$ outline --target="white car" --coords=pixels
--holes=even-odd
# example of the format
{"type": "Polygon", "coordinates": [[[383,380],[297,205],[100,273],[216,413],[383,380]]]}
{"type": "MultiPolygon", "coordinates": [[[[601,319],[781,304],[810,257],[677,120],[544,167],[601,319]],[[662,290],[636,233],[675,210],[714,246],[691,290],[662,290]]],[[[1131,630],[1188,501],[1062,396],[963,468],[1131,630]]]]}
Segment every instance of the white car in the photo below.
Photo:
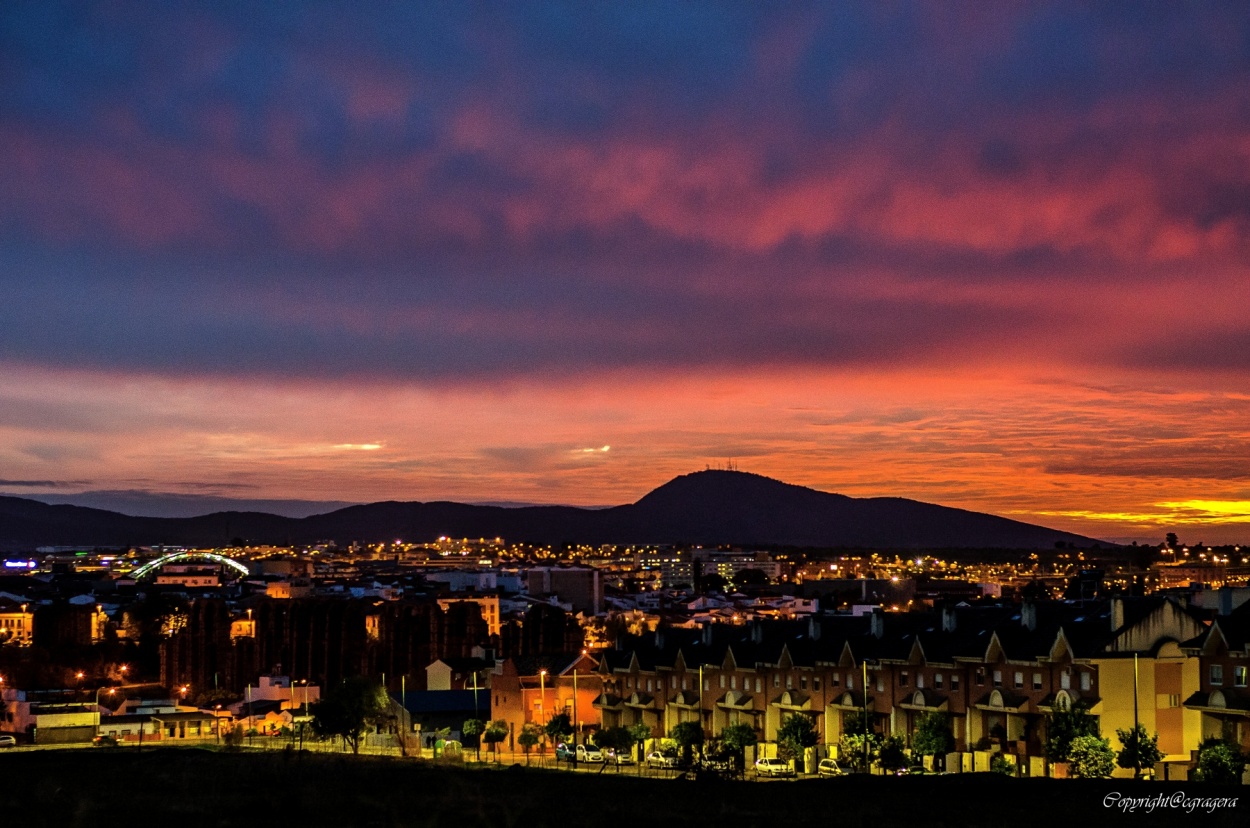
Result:
{"type": "Polygon", "coordinates": [[[676,768],[680,765],[678,757],[665,755],[657,751],[653,751],[647,755],[646,760],[647,767],[658,768],[676,768]]]}
{"type": "Polygon", "coordinates": [[[826,758],[820,760],[817,771],[818,777],[830,777],[844,775],[842,770],[834,758],[826,758]]]}
{"type": "Polygon", "coordinates": [[[795,776],[795,772],[789,761],[778,758],[763,758],[755,761],[755,768],[758,776],[783,777],[791,777],[795,776]]]}
{"type": "Polygon", "coordinates": [[[14,736],[8,735],[0,735],[0,748],[7,748],[16,747],[17,742],[14,736]]]}
{"type": "Polygon", "coordinates": [[[575,754],[577,761],[586,762],[604,762],[604,755],[601,749],[595,746],[587,745],[576,745],[575,754]]]}
{"type": "Polygon", "coordinates": [[[631,765],[635,762],[628,752],[623,752],[619,753],[612,749],[609,749],[606,754],[606,760],[609,764],[624,765],[631,765]]]}

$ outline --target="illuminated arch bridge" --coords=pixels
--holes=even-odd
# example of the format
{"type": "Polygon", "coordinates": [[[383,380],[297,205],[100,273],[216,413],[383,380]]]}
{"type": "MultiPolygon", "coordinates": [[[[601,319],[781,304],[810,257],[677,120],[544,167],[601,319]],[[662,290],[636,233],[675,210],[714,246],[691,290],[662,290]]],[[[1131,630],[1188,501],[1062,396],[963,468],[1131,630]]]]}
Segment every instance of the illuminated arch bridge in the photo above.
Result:
{"type": "Polygon", "coordinates": [[[137,580],[146,576],[167,564],[187,560],[205,560],[234,569],[241,575],[246,576],[250,574],[249,569],[244,565],[228,557],[217,553],[204,551],[182,551],[168,554],[155,559],[132,571],[131,576],[137,580]]]}

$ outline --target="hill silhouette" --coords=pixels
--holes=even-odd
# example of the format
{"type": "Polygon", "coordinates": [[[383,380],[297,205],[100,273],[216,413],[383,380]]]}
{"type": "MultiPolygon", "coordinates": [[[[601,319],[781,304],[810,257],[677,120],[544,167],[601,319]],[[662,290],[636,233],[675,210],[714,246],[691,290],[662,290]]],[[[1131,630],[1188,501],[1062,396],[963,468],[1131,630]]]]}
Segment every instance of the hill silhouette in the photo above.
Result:
{"type": "Polygon", "coordinates": [[[149,518],[69,505],[49,505],[25,498],[0,497],[0,549],[28,549],[36,545],[173,545],[221,546],[236,538],[263,544],[306,544],[325,540],[374,542],[398,539],[426,543],[441,535],[456,537],[494,537],[540,543],[669,543],[901,548],[1049,548],[1059,541],[1088,545],[1092,539],[996,516],[900,498],[856,498],[813,490],[745,472],[707,470],[677,477],[632,504],[603,509],[588,509],[562,506],[496,507],[445,502],[383,502],[349,507],[300,519],[253,512],[221,512],[190,518],[149,518]]]}

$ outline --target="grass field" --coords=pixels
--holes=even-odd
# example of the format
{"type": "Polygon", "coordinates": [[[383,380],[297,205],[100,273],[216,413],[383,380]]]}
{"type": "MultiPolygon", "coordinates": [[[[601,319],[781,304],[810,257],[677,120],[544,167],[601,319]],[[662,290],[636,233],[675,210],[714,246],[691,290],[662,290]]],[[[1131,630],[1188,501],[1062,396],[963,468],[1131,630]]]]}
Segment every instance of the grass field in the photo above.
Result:
{"type": "Polygon", "coordinates": [[[461,768],[385,758],[168,748],[143,751],[95,749],[0,754],[0,826],[255,826],[504,826],[520,828],[648,828],[673,825],[705,825],[720,828],[914,826],[920,828],[968,826],[1075,828],[1086,825],[1246,825],[1250,810],[1243,794],[1250,788],[1132,781],[1020,780],[988,775],[898,778],[866,777],[772,782],[664,780],[515,767],[461,768]],[[1184,804],[1126,813],[1103,804],[1108,794],[1128,796],[1238,797],[1236,806],[1186,811],[1184,804]]]}

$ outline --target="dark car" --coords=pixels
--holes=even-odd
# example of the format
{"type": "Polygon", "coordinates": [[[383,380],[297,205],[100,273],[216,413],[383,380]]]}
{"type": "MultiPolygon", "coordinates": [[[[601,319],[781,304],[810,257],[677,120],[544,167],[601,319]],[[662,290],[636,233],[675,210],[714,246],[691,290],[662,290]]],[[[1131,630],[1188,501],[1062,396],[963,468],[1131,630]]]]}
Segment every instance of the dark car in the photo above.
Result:
{"type": "Polygon", "coordinates": [[[118,740],[114,737],[109,735],[97,735],[92,741],[93,746],[100,747],[117,747],[119,744],[118,740]]]}

